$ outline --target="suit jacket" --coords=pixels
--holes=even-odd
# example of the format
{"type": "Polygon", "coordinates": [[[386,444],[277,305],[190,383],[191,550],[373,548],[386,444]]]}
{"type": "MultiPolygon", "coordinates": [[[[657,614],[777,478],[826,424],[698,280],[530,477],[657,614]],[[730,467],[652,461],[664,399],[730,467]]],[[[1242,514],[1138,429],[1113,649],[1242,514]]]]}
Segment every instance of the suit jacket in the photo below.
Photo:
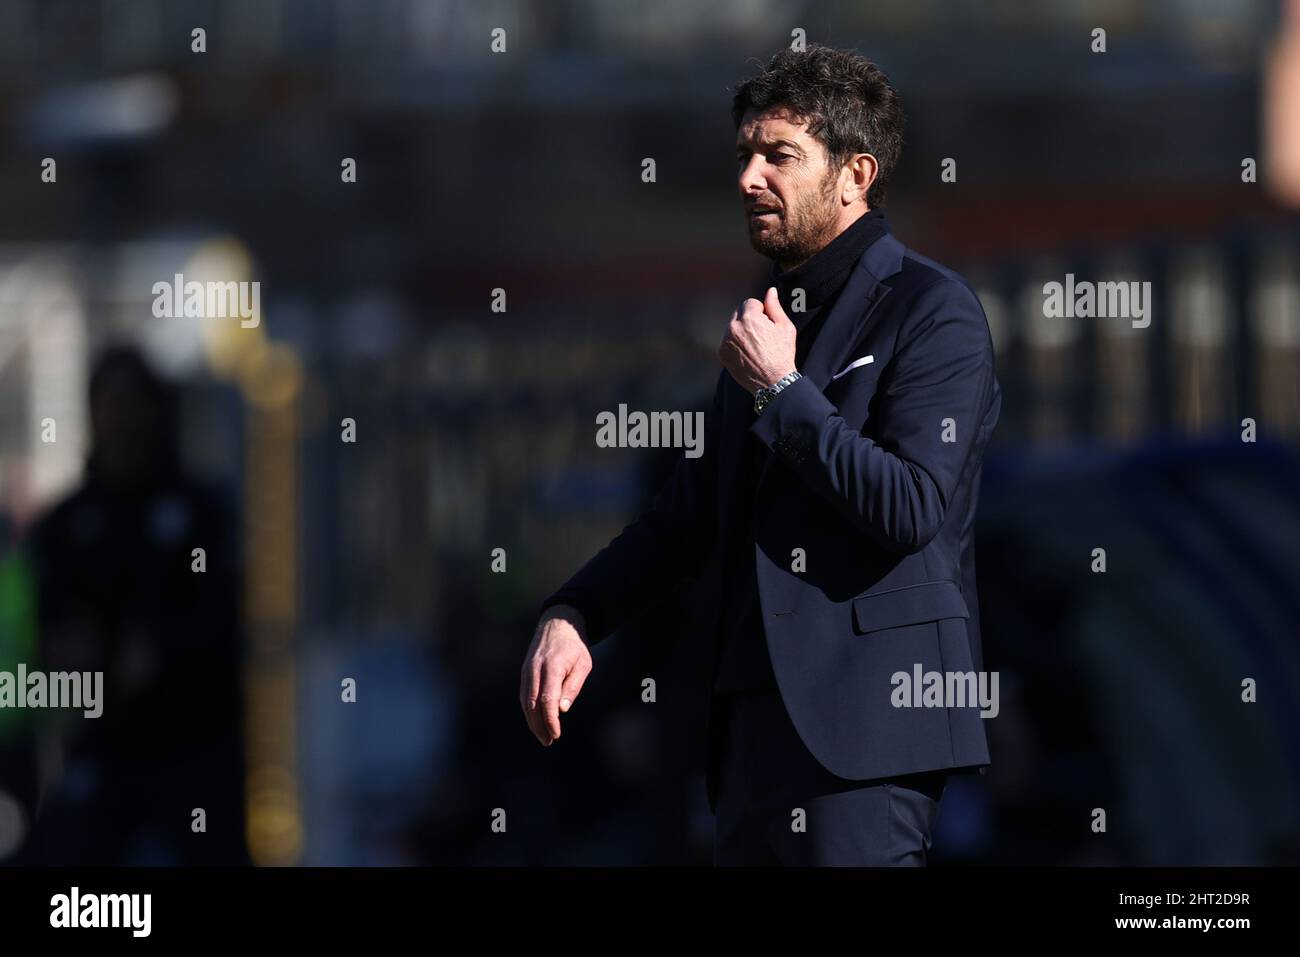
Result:
{"type": "MultiPolygon", "coordinates": [[[[704,567],[714,548],[741,533],[748,517],[730,507],[747,429],[772,449],[755,490],[752,517],[755,568],[766,643],[785,707],[807,748],[830,772],[848,779],[871,779],[932,770],[987,765],[990,759],[978,703],[962,707],[895,707],[895,672],[979,672],[983,669],[972,535],[983,453],[1000,412],[1001,396],[987,321],[977,297],[959,274],[909,250],[888,232],[866,249],[834,303],[800,371],[804,375],[755,416],[752,396],[723,371],[717,381],[700,458],[683,458],[653,504],[542,605],[568,602],[585,613],[589,643],[598,642],[682,575],[704,567]]],[[[716,701],[709,712],[708,798],[712,807],[717,797],[716,701]]]]}

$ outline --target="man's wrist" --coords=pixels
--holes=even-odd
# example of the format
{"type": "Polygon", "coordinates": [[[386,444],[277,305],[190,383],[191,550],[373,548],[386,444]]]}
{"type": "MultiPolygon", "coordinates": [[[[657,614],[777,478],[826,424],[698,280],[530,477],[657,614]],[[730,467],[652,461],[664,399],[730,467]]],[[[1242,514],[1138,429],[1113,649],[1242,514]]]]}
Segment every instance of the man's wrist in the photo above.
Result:
{"type": "Polygon", "coordinates": [[[783,374],[770,379],[765,385],[756,390],[755,394],[763,388],[771,389],[775,387],[784,380],[790,379],[799,374],[797,369],[791,366],[787,372],[783,374]]]}
{"type": "Polygon", "coordinates": [[[585,619],[581,611],[572,605],[564,604],[549,605],[543,612],[542,617],[543,624],[553,619],[563,619],[573,625],[580,635],[586,635],[586,624],[585,619]]]}
{"type": "Polygon", "coordinates": [[[755,394],[754,410],[756,414],[761,414],[765,407],[784,389],[802,377],[801,373],[796,369],[777,379],[771,386],[758,389],[755,394]]]}

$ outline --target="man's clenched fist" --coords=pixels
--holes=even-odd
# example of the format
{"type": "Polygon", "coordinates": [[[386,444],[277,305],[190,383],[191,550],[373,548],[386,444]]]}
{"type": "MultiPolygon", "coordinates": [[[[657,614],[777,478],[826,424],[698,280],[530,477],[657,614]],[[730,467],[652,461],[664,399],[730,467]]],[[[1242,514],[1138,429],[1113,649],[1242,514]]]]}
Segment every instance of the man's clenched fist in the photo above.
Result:
{"type": "Polygon", "coordinates": [[[759,388],[768,388],[795,369],[797,328],[783,310],[775,287],[769,287],[763,302],[753,298],[745,299],[741,309],[734,312],[718,350],[719,359],[738,384],[754,395],[759,388]]]}
{"type": "Polygon", "coordinates": [[[548,746],[561,736],[559,713],[569,711],[593,666],[591,655],[584,639],[585,624],[579,610],[566,605],[557,605],[547,609],[538,625],[521,672],[520,702],[530,729],[544,746],[548,746]]]}

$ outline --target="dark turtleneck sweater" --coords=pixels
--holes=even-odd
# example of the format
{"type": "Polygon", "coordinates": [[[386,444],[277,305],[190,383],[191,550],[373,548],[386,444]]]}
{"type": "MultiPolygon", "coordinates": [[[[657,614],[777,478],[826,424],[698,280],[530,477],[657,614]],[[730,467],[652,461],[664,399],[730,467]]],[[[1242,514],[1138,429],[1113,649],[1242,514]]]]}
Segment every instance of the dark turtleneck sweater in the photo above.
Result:
{"type": "MultiPolygon", "coordinates": [[[[714,693],[775,688],[775,679],[767,650],[757,590],[754,540],[751,528],[754,488],[771,452],[753,433],[745,434],[741,481],[737,489],[743,533],[726,562],[728,578],[722,625],[722,653],[714,685],[714,693]]],[[[776,285],[780,302],[798,329],[795,368],[802,368],[810,348],[840,292],[866,248],[889,229],[881,210],[873,210],[863,215],[808,260],[788,272],[773,263],[769,285],[776,285]],[[791,311],[794,290],[804,289],[804,312],[791,311]]],[[[756,296],[762,299],[767,287],[756,296]]]]}

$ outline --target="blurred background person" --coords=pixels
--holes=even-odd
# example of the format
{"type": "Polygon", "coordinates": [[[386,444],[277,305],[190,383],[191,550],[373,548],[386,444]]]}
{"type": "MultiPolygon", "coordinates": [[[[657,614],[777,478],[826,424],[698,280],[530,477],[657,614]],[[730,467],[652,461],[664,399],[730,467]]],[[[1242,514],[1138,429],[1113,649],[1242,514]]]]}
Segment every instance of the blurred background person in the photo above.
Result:
{"type": "Polygon", "coordinates": [[[233,517],[219,492],[186,475],[179,462],[177,393],[131,348],[104,351],[95,363],[88,387],[92,440],[83,483],[36,524],[30,540],[38,598],[39,664],[46,671],[103,672],[102,714],[91,720],[78,712],[52,713],[41,750],[39,797],[26,859],[37,863],[137,865],[245,863],[238,621],[239,598],[233,517]],[[194,809],[203,809],[205,831],[194,831],[194,809]]]}

